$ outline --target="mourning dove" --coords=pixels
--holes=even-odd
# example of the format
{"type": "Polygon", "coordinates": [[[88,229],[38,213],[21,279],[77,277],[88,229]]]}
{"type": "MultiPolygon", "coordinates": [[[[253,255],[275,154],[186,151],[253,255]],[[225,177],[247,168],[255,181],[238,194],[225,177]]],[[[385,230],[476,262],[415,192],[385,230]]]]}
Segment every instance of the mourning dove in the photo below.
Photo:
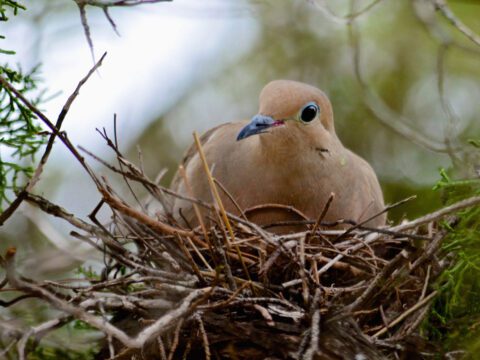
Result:
{"type": "MultiPolygon", "coordinates": [[[[384,207],[383,195],[375,173],[367,162],[343,146],[335,132],[331,102],[321,90],[303,83],[286,80],[276,80],[267,84],[261,92],[259,111],[250,121],[230,122],[211,129],[200,138],[205,155],[213,176],[229,194],[219,190],[222,202],[227,211],[235,214],[254,208],[249,214],[249,219],[262,225],[288,220],[297,220],[302,217],[314,220],[318,218],[332,193],[336,194],[323,221],[333,221],[345,219],[361,222],[382,211],[384,207]],[[271,204],[265,208],[261,204],[271,204]]],[[[212,194],[202,161],[193,144],[188,150],[183,160],[184,177],[177,173],[170,188],[179,194],[212,203],[212,194]]],[[[198,225],[198,219],[190,201],[176,198],[173,205],[173,215],[191,226],[198,225]]],[[[385,225],[385,215],[381,215],[368,222],[370,226],[385,225]]]]}

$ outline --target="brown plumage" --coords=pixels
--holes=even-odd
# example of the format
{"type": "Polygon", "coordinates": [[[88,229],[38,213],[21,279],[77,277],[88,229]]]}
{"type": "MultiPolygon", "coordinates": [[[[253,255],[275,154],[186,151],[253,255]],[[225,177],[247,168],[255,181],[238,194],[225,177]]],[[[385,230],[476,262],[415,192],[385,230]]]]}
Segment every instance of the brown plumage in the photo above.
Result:
{"type": "MultiPolygon", "coordinates": [[[[294,81],[278,80],[268,83],[260,94],[259,114],[250,121],[242,121],[223,124],[208,131],[201,138],[202,146],[213,175],[228,191],[243,211],[264,204],[280,204],[295,208],[312,220],[317,219],[332,192],[335,196],[324,221],[335,221],[339,219],[350,219],[358,222],[366,219],[382,210],[384,206],[382,193],[375,173],[367,162],[344,147],[335,133],[332,108],[329,100],[323,92],[312,86],[294,81]]],[[[192,189],[192,195],[187,190],[182,177],[177,174],[170,187],[176,192],[212,203],[211,191],[199,156],[193,144],[187,152],[183,162],[187,177],[192,189]]],[[[251,220],[261,224],[267,224],[288,220],[299,220],[300,214],[280,208],[270,207],[248,213],[251,220]]],[[[191,202],[175,199],[173,207],[174,216],[186,219],[191,226],[198,224],[191,202]]],[[[223,203],[227,211],[238,214],[238,210],[229,198],[220,190],[223,203]]],[[[385,224],[385,216],[381,215],[368,224],[377,226],[385,224]]],[[[279,230],[286,231],[287,227],[279,230]]]]}

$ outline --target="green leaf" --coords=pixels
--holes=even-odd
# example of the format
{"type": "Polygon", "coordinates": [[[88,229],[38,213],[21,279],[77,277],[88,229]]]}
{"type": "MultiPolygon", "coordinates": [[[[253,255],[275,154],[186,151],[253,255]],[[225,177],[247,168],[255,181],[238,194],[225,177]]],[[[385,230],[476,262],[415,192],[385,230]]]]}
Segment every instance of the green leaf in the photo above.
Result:
{"type": "MultiPolygon", "coordinates": [[[[480,324],[480,206],[465,209],[457,213],[459,220],[456,226],[452,227],[444,223],[440,224],[450,232],[443,242],[442,248],[444,255],[449,258],[452,263],[440,276],[435,285],[440,292],[433,304],[428,318],[423,327],[423,331],[428,337],[444,347],[444,351],[450,351],[460,348],[471,348],[472,354],[480,348],[480,327],[476,325],[480,324]]],[[[436,190],[442,190],[446,205],[474,196],[480,195],[480,183],[479,179],[467,180],[456,180],[451,178],[445,169],[441,169],[440,174],[441,178],[435,186],[436,190]]]]}
{"type": "Polygon", "coordinates": [[[16,54],[16,52],[11,50],[5,50],[0,48],[0,54],[3,54],[12,55],[16,54]]]}
{"type": "Polygon", "coordinates": [[[473,146],[480,149],[480,140],[474,139],[470,139],[466,141],[468,142],[468,143],[473,146]]]}
{"type": "MultiPolygon", "coordinates": [[[[21,102],[14,93],[0,85],[0,210],[9,202],[14,192],[21,188],[33,174],[33,162],[36,154],[44,143],[46,139],[36,115],[21,102]]],[[[37,90],[37,75],[38,67],[27,73],[23,73],[21,69],[13,70],[8,65],[0,66],[0,75],[7,81],[33,104],[38,105],[42,100],[37,96],[33,96],[33,92],[37,90]]]]}

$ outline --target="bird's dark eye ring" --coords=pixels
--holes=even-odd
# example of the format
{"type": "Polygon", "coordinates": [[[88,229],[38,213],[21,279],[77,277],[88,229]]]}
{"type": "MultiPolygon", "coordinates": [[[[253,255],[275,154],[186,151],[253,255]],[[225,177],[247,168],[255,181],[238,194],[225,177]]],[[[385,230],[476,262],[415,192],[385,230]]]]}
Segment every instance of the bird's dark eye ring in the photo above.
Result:
{"type": "Polygon", "coordinates": [[[317,105],[313,103],[306,105],[302,110],[300,115],[300,119],[304,122],[310,122],[316,118],[319,111],[319,109],[317,105]]]}

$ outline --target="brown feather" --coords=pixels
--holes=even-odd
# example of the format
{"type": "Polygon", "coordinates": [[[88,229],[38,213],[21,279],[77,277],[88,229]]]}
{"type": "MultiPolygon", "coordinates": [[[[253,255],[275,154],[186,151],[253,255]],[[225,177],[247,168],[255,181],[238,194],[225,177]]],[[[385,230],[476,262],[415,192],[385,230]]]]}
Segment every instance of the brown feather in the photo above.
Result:
{"type": "MultiPolygon", "coordinates": [[[[330,102],[323,92],[309,85],[285,80],[278,80],[268,84],[261,92],[259,113],[279,120],[288,119],[284,125],[268,129],[267,133],[252,136],[236,142],[237,134],[249,121],[242,121],[225,124],[212,129],[202,136],[202,146],[213,175],[228,191],[243,210],[262,204],[279,204],[294,207],[313,221],[319,216],[331,192],[335,192],[335,198],[324,220],[333,221],[344,218],[360,222],[381,211],[384,207],[383,196],[375,173],[367,162],[344,147],[336,135],[333,124],[333,115],[330,102]],[[313,101],[320,106],[320,117],[307,124],[292,119],[300,112],[304,105],[313,101]]],[[[195,147],[191,146],[187,152],[183,163],[195,198],[212,203],[211,192],[201,162],[195,147]]],[[[298,220],[299,216],[293,212],[282,211],[277,208],[260,213],[256,212],[252,220],[260,224],[289,220],[298,220]]],[[[174,204],[174,214],[181,212],[191,224],[196,225],[196,219],[191,203],[177,198],[174,204]]],[[[183,180],[177,175],[172,183],[172,189],[188,196],[183,180]]],[[[222,194],[222,200],[228,212],[238,213],[237,208],[228,197],[222,194]]],[[[386,216],[382,215],[371,221],[369,225],[384,225],[386,216]]],[[[293,228],[281,228],[281,231],[297,230],[293,228]]]]}

